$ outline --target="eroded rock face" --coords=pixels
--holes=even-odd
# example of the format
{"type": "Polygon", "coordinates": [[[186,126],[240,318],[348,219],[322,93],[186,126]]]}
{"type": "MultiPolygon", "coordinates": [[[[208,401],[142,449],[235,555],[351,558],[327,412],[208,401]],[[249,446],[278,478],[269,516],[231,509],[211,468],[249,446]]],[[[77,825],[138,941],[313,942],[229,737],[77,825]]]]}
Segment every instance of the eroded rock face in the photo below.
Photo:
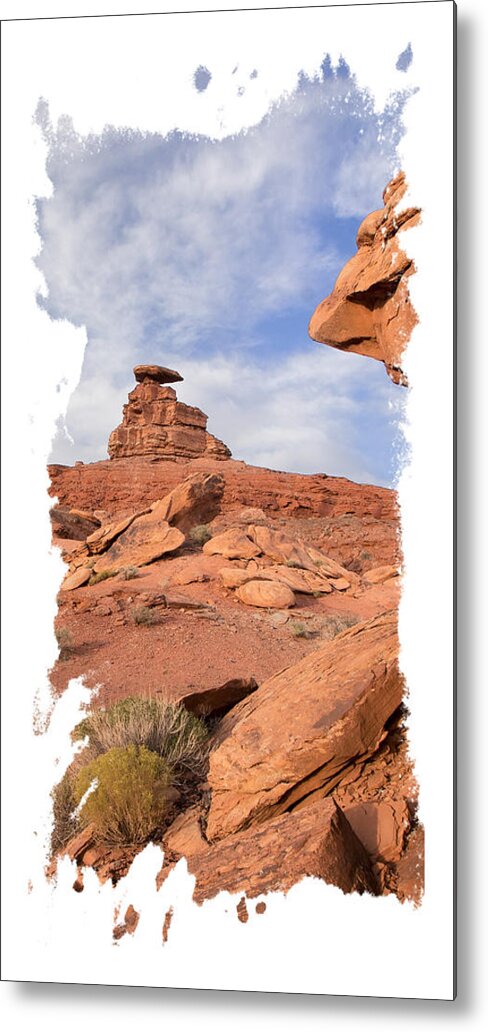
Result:
{"type": "MultiPolygon", "coordinates": [[[[395,492],[386,488],[363,484],[324,474],[297,474],[275,471],[250,465],[230,458],[224,465],[206,454],[185,464],[152,455],[90,463],[80,466],[49,465],[48,469],[51,480],[50,496],[57,496],[61,504],[82,509],[104,510],[110,519],[132,513],[137,508],[145,508],[168,493],[189,474],[226,471],[222,508],[223,513],[233,513],[243,507],[260,506],[266,516],[276,517],[281,515],[302,520],[317,516],[337,520],[337,555],[341,557],[351,551],[351,541],[357,542],[365,526],[357,521],[369,520],[372,532],[385,528],[394,534],[398,521],[398,506],[395,492]]],[[[384,557],[384,563],[392,562],[389,548],[384,557]]],[[[330,555],[329,541],[325,551],[330,555]]],[[[367,541],[359,547],[369,547],[367,541]]]]}
{"type": "Polygon", "coordinates": [[[160,385],[183,379],[178,372],[157,366],[136,366],[134,372],[138,383],[128,396],[128,403],[124,406],[122,423],[112,432],[109,439],[108,450],[111,459],[150,455],[175,461],[184,461],[207,455],[215,459],[228,459],[231,454],[227,447],[206,431],[207,417],[201,410],[178,401],[173,387],[160,385]]]}
{"type": "Polygon", "coordinates": [[[54,506],[50,511],[50,515],[53,534],[58,538],[78,541],[83,541],[99,527],[101,521],[93,514],[76,509],[72,509],[62,506],[54,506]]]}
{"type": "Polygon", "coordinates": [[[395,613],[389,613],[357,625],[346,631],[296,664],[273,676],[222,720],[216,744],[211,754],[208,779],[212,794],[207,826],[207,839],[214,841],[288,810],[292,806],[309,805],[312,795],[329,795],[356,764],[374,753],[386,734],[386,724],[402,702],[404,683],[398,667],[398,640],[395,613]]]}
{"type": "Polygon", "coordinates": [[[204,524],[212,520],[220,511],[220,506],[224,488],[224,477],[219,474],[201,474],[197,473],[187,478],[159,502],[153,504],[152,511],[157,512],[160,518],[166,520],[172,525],[185,532],[198,524],[204,524]]]}
{"type": "Polygon", "coordinates": [[[233,836],[209,848],[199,850],[188,857],[188,870],[197,878],[193,897],[199,904],[223,890],[233,893],[244,891],[249,898],[273,891],[286,892],[304,877],[312,876],[339,887],[343,892],[366,891],[378,893],[368,856],[339,807],[330,799],[322,799],[306,809],[286,814],[233,836]]]}
{"type": "Polygon", "coordinates": [[[384,207],[366,216],[357,233],[357,254],[349,260],[338,276],[332,293],[319,304],[310,320],[309,333],[313,340],[344,350],[354,352],[383,361],[390,377],[396,383],[407,384],[402,368],[402,356],[416,322],[417,318],[409,297],[408,280],[415,270],[414,265],[400,245],[400,233],[418,224],[420,217],[420,209],[413,207],[402,208],[400,203],[407,189],[404,172],[400,172],[386,187],[383,195],[384,207]]]}

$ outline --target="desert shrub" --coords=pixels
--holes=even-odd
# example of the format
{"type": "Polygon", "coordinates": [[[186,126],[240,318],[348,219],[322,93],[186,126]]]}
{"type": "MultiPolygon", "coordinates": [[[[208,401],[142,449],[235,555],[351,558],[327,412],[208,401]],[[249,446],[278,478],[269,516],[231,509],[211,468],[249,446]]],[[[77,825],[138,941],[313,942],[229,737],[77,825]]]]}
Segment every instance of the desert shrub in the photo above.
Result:
{"type": "Polygon", "coordinates": [[[137,626],[148,626],[154,624],[157,620],[157,614],[154,608],[142,605],[135,607],[131,610],[132,619],[137,626]]]}
{"type": "Polygon", "coordinates": [[[126,566],[128,567],[124,567],[119,570],[120,576],[125,580],[135,579],[138,575],[138,567],[131,565],[126,566]]]}
{"type": "Polygon", "coordinates": [[[81,769],[74,780],[74,794],[78,807],[78,817],[81,827],[93,822],[95,835],[99,840],[111,845],[145,842],[161,821],[165,811],[167,792],[171,782],[171,772],[166,760],[144,747],[131,744],[124,748],[113,748],[93,760],[81,769]],[[94,786],[80,806],[85,795],[95,782],[94,786]]]}
{"type": "Polygon", "coordinates": [[[60,627],[55,630],[55,636],[60,652],[60,659],[64,659],[69,656],[74,646],[74,642],[73,637],[69,629],[65,627],[60,627]]]}
{"type": "Polygon", "coordinates": [[[114,577],[120,572],[116,569],[107,569],[97,573],[93,573],[90,578],[88,582],[89,586],[92,586],[106,579],[114,577]]]}
{"type": "Polygon", "coordinates": [[[302,565],[299,561],[291,559],[287,559],[289,560],[286,560],[284,565],[290,568],[292,568],[303,569],[302,565]]]}
{"type": "Polygon", "coordinates": [[[77,725],[77,738],[88,737],[91,755],[104,753],[114,748],[124,748],[130,745],[144,747],[162,757],[173,771],[174,783],[184,783],[189,776],[202,777],[205,771],[208,748],[208,732],[204,723],[181,704],[141,697],[128,697],[104,709],[97,709],[77,725]]]}
{"type": "Polygon", "coordinates": [[[192,544],[203,546],[207,541],[211,539],[212,534],[208,526],[204,524],[202,525],[198,525],[189,530],[188,539],[192,544]]]}
{"type": "Polygon", "coordinates": [[[306,624],[300,621],[293,621],[289,623],[290,630],[294,637],[301,638],[308,638],[312,637],[312,632],[307,628],[306,624]]]}
{"type": "Polygon", "coordinates": [[[51,849],[53,854],[62,850],[78,829],[78,821],[75,813],[76,803],[73,791],[72,778],[68,770],[59,783],[52,789],[51,794],[53,814],[53,828],[51,836],[51,849]]]}
{"type": "Polygon", "coordinates": [[[373,557],[371,553],[367,551],[362,551],[359,558],[364,561],[368,561],[372,559],[373,557]]]}
{"type": "Polygon", "coordinates": [[[336,614],[327,617],[322,623],[321,632],[322,636],[327,640],[331,640],[341,632],[355,625],[359,622],[359,618],[351,614],[336,614]]]}

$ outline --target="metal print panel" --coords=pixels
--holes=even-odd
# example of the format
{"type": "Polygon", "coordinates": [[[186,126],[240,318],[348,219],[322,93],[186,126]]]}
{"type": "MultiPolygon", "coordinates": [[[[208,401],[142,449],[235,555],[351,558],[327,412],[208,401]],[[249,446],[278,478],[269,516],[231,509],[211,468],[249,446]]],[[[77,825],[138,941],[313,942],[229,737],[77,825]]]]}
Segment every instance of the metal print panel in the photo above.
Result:
{"type": "Polygon", "coordinates": [[[7,783],[4,803],[5,977],[19,980],[451,999],[453,995],[452,371],[453,367],[453,3],[428,2],[7,21],[3,22],[5,254],[4,381],[8,442],[4,462],[9,494],[5,564],[9,587],[3,703],[7,783]],[[437,586],[434,610],[427,589],[434,566],[437,586]]]}

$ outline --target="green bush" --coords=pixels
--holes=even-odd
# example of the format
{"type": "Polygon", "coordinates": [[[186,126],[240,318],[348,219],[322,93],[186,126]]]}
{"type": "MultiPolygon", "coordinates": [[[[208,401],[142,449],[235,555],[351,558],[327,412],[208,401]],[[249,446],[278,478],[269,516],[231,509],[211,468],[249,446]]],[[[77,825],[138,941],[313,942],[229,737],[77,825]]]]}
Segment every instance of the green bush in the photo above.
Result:
{"type": "Polygon", "coordinates": [[[102,754],[114,748],[125,748],[130,745],[142,746],[166,760],[172,771],[175,783],[184,784],[189,776],[201,778],[205,773],[208,750],[208,732],[204,723],[180,704],[151,698],[137,697],[128,697],[104,709],[98,708],[78,724],[73,734],[78,739],[88,737],[90,756],[102,754]]]}
{"type": "Polygon", "coordinates": [[[60,659],[64,659],[68,658],[72,651],[74,644],[73,636],[68,628],[64,627],[60,627],[55,630],[55,636],[60,652],[60,659]]]}
{"type": "Polygon", "coordinates": [[[89,586],[92,586],[106,579],[114,577],[119,573],[118,569],[107,569],[97,573],[93,573],[90,578],[88,582],[89,586]]]}
{"type": "Polygon", "coordinates": [[[131,610],[132,619],[137,626],[150,626],[157,622],[157,614],[154,608],[142,605],[135,607],[131,610]]]}
{"type": "Polygon", "coordinates": [[[331,640],[343,631],[355,625],[359,622],[359,618],[350,614],[337,614],[326,617],[321,626],[321,636],[327,640],[331,640]]]}
{"type": "Polygon", "coordinates": [[[113,748],[93,760],[79,771],[74,781],[74,797],[79,808],[78,818],[82,828],[93,822],[96,838],[110,845],[144,843],[161,822],[165,812],[167,792],[171,782],[171,772],[167,763],[162,757],[142,746],[129,745],[125,748],[113,748]],[[90,788],[91,789],[80,808],[81,802],[90,788]]]}
{"type": "Polygon", "coordinates": [[[192,543],[190,544],[203,546],[212,537],[212,533],[207,525],[203,524],[204,525],[198,525],[189,530],[188,539],[192,543]]]}
{"type": "Polygon", "coordinates": [[[125,580],[135,579],[138,575],[139,571],[137,567],[130,564],[129,566],[121,568],[119,572],[120,576],[125,580]]]}
{"type": "Polygon", "coordinates": [[[51,836],[51,848],[53,854],[62,850],[78,830],[78,822],[74,812],[76,808],[76,804],[73,792],[72,778],[68,770],[59,783],[52,789],[51,794],[53,814],[53,828],[51,836]]]}
{"type": "Polygon", "coordinates": [[[301,638],[308,638],[312,637],[312,633],[307,627],[305,623],[298,621],[292,621],[289,625],[291,631],[294,637],[301,638]]]}

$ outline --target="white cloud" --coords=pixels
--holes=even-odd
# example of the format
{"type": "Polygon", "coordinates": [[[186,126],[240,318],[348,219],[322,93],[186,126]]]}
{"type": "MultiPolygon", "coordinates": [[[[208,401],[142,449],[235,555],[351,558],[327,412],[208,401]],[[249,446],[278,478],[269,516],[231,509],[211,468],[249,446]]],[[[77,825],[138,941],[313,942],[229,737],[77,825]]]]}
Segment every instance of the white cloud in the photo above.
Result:
{"type": "MultiPolygon", "coordinates": [[[[388,380],[382,366],[357,355],[345,355],[321,345],[310,344],[310,349],[294,353],[277,363],[251,352],[214,355],[211,362],[193,357],[187,359],[181,369],[186,380],[177,387],[179,400],[198,406],[209,415],[208,429],[230,446],[234,457],[263,467],[300,472],[322,472],[363,482],[382,483],[389,479],[383,474],[384,454],[388,449],[393,426],[398,422],[400,398],[396,387],[388,380]],[[383,448],[368,448],[367,428],[373,426],[383,448]],[[366,372],[371,378],[369,391],[363,391],[366,372]]],[[[69,428],[75,439],[74,446],[60,436],[56,448],[56,461],[71,463],[79,458],[85,461],[107,458],[106,446],[109,432],[120,422],[126,394],[134,385],[129,373],[127,386],[121,390],[109,384],[99,375],[82,381],[70,413],[69,428]]]]}
{"type": "MultiPolygon", "coordinates": [[[[88,340],[81,383],[71,399],[66,422],[75,445],[60,433],[52,457],[57,461],[105,458],[108,433],[120,418],[121,399],[131,384],[131,366],[145,360],[174,365],[200,386],[193,402],[208,410],[217,434],[249,461],[306,471],[320,469],[365,479],[385,476],[356,431],[363,417],[356,403],[347,407],[347,396],[359,387],[351,356],[305,354],[309,315],[330,289],[345,258],[339,217],[361,217],[379,204],[392,159],[378,148],[378,121],[349,80],[334,83],[335,100],[316,82],[281,102],[259,126],[221,141],[133,136],[113,132],[87,142],[77,138],[67,125],[54,137],[49,169],[54,182],[53,196],[40,207],[40,226],[44,244],[39,263],[48,287],[48,311],[87,326],[88,340]],[[293,343],[281,320],[288,314],[300,322],[302,343],[293,343]],[[226,395],[212,389],[219,376],[227,377],[226,395]],[[67,140],[73,157],[66,160],[67,140]]],[[[370,382],[373,419],[380,401],[384,372],[366,363],[360,387],[370,382]]]]}

